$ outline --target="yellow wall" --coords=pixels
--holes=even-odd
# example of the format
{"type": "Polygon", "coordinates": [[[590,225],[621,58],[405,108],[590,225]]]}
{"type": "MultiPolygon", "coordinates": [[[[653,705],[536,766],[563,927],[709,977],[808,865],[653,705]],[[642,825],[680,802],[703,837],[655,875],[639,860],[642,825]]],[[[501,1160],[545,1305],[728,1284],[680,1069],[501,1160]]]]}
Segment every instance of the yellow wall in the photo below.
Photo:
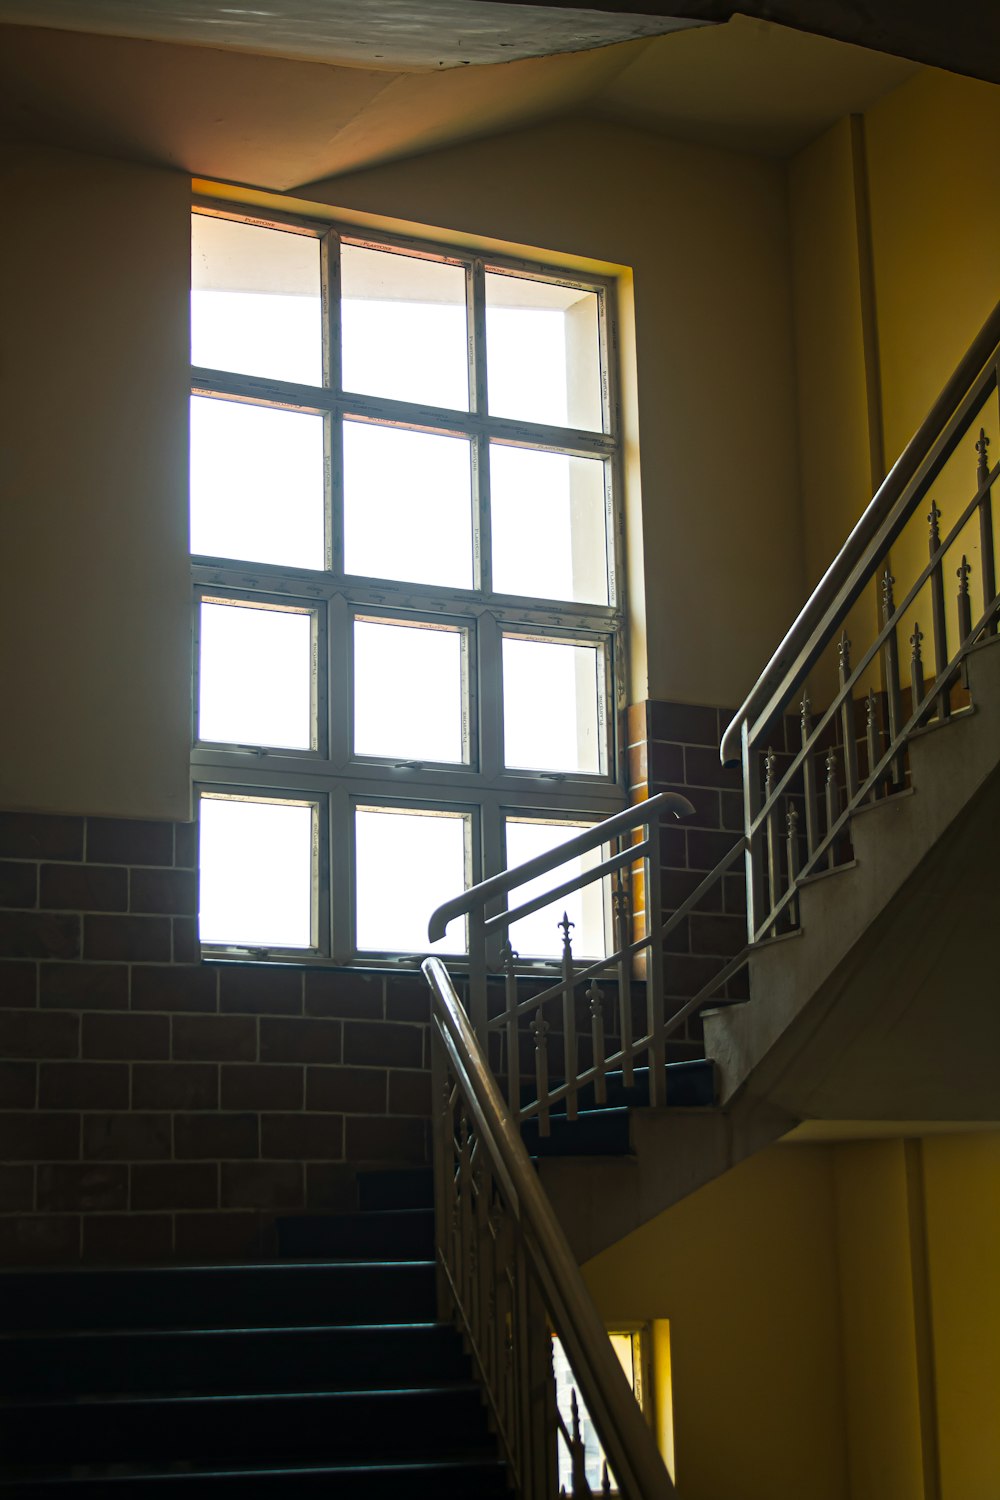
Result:
{"type": "MultiPolygon", "coordinates": [[[[629,521],[642,532],[648,676],[638,651],[629,696],[736,705],[745,694],[803,599],[787,220],[783,166],[779,163],[675,142],[602,121],[562,121],[313,185],[303,195],[334,205],[536,247],[537,253],[564,252],[633,269],[638,421],[627,433],[630,459],[641,441],[641,516],[633,474],[629,521]]],[[[632,547],[636,584],[639,549],[632,547]]]]}
{"type": "Polygon", "coordinates": [[[0,365],[0,410],[3,422],[0,671],[4,695],[3,753],[0,759],[0,806],[155,817],[188,817],[190,725],[190,589],[187,556],[187,381],[188,185],[183,176],[50,150],[11,146],[0,154],[5,221],[0,243],[3,349],[0,365]]]}
{"type": "Polygon", "coordinates": [[[675,1206],[587,1264],[584,1275],[607,1324],[669,1317],[674,1399],[674,1441],[678,1492],[690,1500],[847,1500],[840,1346],[832,1155],[823,1148],[771,1148],[675,1206]]]}

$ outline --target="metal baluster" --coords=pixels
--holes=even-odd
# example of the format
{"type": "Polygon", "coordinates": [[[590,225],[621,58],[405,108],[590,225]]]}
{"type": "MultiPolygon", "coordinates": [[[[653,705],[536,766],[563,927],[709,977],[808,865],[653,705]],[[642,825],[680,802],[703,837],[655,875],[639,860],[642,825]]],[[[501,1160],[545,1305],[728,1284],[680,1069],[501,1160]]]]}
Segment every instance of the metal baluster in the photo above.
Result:
{"type": "Polygon", "coordinates": [[[518,998],[515,962],[518,955],[510,945],[509,934],[501,950],[501,957],[505,978],[505,1001],[508,1089],[508,1101],[515,1118],[520,1119],[521,1099],[520,1055],[517,1004],[518,998]]]}
{"type": "Polygon", "coordinates": [[[950,716],[950,694],[946,676],[948,662],[946,617],[944,591],[939,523],[941,512],[933,500],[929,517],[929,560],[935,564],[930,579],[936,684],[941,688],[937,703],[938,716],[943,720],[950,716]]]}
{"type": "MultiPolygon", "coordinates": [[[[779,898],[780,859],[775,810],[773,802],[773,788],[775,781],[776,756],[773,747],[769,746],[765,759],[765,792],[767,863],[770,911],[773,912],[779,898]]],[[[777,934],[777,925],[771,925],[771,937],[777,934]]]]}
{"type": "MultiPolygon", "coordinates": [[[[957,575],[959,582],[959,590],[957,604],[959,640],[961,647],[966,647],[972,632],[971,601],[969,593],[969,576],[972,568],[964,554],[957,575]]],[[[961,679],[964,687],[968,688],[967,656],[963,656],[961,668],[961,679]]]]}
{"type": "MultiPolygon", "coordinates": [[[[789,887],[795,890],[799,869],[798,826],[798,812],[793,802],[789,799],[786,817],[787,831],[787,866],[789,887]]],[[[798,924],[797,899],[793,899],[788,908],[790,920],[793,925],[798,924]]]]}
{"type": "MultiPolygon", "coordinates": [[[[837,778],[837,758],[835,750],[832,746],[826,758],[826,766],[827,774],[825,791],[827,826],[828,836],[839,815],[839,788],[837,778]]],[[[827,849],[827,865],[832,869],[835,865],[835,850],[832,840],[827,849]]]]}
{"type": "Polygon", "coordinates": [[[558,925],[562,932],[562,983],[564,1050],[564,1071],[568,1092],[566,1096],[566,1119],[571,1120],[577,1119],[577,1077],[579,1064],[577,1054],[574,972],[570,933],[575,924],[568,919],[568,915],[565,911],[558,925]]]}
{"type": "Polygon", "coordinates": [[[471,1304],[471,1275],[470,1266],[472,1233],[471,1226],[472,1217],[471,1156],[471,1138],[469,1121],[463,1109],[459,1122],[459,1193],[458,1197],[460,1254],[459,1281],[466,1307],[471,1304]]]}
{"type": "Polygon", "coordinates": [[[571,1449],[573,1500],[588,1500],[591,1494],[586,1477],[585,1445],[582,1438],[578,1399],[576,1389],[571,1387],[571,1449]]]}
{"type": "Polygon", "coordinates": [[[535,1069],[539,1130],[540,1136],[546,1137],[550,1134],[549,1111],[549,1086],[547,1044],[549,1025],[544,1016],[544,1005],[540,1005],[535,1019],[530,1024],[529,1028],[535,1039],[535,1069]]]}
{"type": "MultiPolygon", "coordinates": [[[[811,751],[805,755],[803,762],[803,778],[805,802],[805,822],[807,857],[811,857],[817,843],[817,829],[816,822],[817,800],[816,773],[815,764],[811,751]]],[[[805,694],[800,705],[801,744],[805,746],[812,730],[811,703],[807,693],[805,694]]]]}
{"type": "MultiPolygon", "coordinates": [[[[866,701],[866,734],[868,761],[868,775],[872,774],[880,758],[880,731],[878,723],[878,706],[874,690],[870,689],[866,701]]],[[[878,784],[874,781],[869,793],[869,800],[875,802],[878,792],[878,784]]]]}
{"type": "Polygon", "coordinates": [[[919,623],[915,619],[914,626],[914,631],[910,638],[910,643],[912,648],[911,659],[911,684],[912,702],[911,711],[915,712],[922,701],[925,693],[924,672],[921,651],[921,646],[924,636],[919,627],[919,623]]]}
{"type": "MultiPolygon", "coordinates": [[[[977,486],[982,495],[979,508],[982,586],[984,611],[989,609],[996,595],[996,587],[991,490],[988,486],[989,466],[987,452],[990,441],[982,427],[975,448],[978,454],[977,473],[977,486]]],[[[997,629],[996,620],[992,618],[985,628],[984,635],[995,636],[997,629]]]]}
{"type": "Polygon", "coordinates": [[[667,1103],[664,952],[661,931],[663,920],[663,906],[661,886],[661,822],[657,815],[646,825],[650,849],[646,864],[646,895],[648,946],[646,976],[647,1022],[648,1033],[651,1039],[647,1053],[649,1069],[649,1107],[660,1107],[667,1103]]]}
{"type": "Polygon", "coordinates": [[[601,1492],[604,1497],[609,1497],[611,1494],[611,1484],[607,1460],[604,1459],[602,1465],[602,1471],[601,1492]]]}
{"type": "Polygon", "coordinates": [[[623,1082],[626,1087],[631,1086],[634,1080],[632,1050],[631,970],[631,958],[627,953],[631,938],[630,926],[631,908],[629,889],[622,871],[616,872],[613,894],[617,950],[619,954],[618,972],[619,1011],[623,1082]]]}
{"type": "Polygon", "coordinates": [[[605,1045],[602,994],[595,977],[586,991],[586,996],[589,1004],[594,1067],[596,1071],[594,1083],[596,1105],[604,1105],[607,1097],[605,1073],[605,1045]]]}
{"type": "MultiPolygon", "coordinates": [[[[896,628],[893,622],[882,647],[885,676],[888,719],[888,730],[890,746],[895,746],[901,719],[900,691],[896,628]]],[[[895,612],[893,592],[894,579],[887,567],[882,579],[884,625],[889,626],[895,612]]],[[[896,754],[892,762],[892,780],[897,787],[903,782],[902,757],[896,754]]]]}
{"type": "MultiPolygon", "coordinates": [[[[857,792],[858,784],[858,767],[853,698],[848,692],[841,707],[841,726],[844,754],[845,778],[848,802],[852,802],[857,792]]],[[[838,644],[839,674],[840,688],[844,690],[851,673],[850,651],[851,643],[845,628],[838,644]]]]}

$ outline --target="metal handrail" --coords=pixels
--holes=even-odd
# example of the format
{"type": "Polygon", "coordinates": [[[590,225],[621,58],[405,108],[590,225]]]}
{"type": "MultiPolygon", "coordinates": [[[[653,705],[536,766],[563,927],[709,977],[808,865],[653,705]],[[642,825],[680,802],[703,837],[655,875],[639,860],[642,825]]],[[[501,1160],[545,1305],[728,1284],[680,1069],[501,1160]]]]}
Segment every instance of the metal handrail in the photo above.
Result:
{"type": "Polygon", "coordinates": [[[506,1190],[532,1269],[538,1281],[555,1330],[562,1342],[621,1492],[631,1500],[670,1500],[675,1491],[652,1435],[629,1388],[562,1229],[536,1175],[529,1156],[443,964],[431,956],[421,966],[433,993],[432,1015],[451,1067],[475,1126],[478,1137],[506,1190]]]}
{"type": "Polygon", "coordinates": [[[931,455],[952,415],[991,367],[1000,338],[1000,302],[990,314],[928,414],[902,452],[726,730],[719,750],[724,766],[740,763],[742,725],[753,723],[788,700],[796,684],[805,678],[839,619],[843,617],[865,585],[872,568],[887,545],[886,531],[902,524],[912,507],[895,508],[908,499],[915,505],[922,494],[918,485],[908,497],[908,490],[931,455]]]}

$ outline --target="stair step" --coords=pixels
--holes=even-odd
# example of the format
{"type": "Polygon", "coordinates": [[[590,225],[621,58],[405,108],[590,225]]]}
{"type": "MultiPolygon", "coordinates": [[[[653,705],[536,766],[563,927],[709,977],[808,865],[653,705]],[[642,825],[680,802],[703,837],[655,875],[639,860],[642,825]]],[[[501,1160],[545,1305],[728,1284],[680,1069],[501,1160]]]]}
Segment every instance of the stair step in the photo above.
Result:
{"type": "Polygon", "coordinates": [[[276,1224],[279,1256],[295,1258],[325,1258],[427,1260],[434,1257],[434,1217],[432,1208],[414,1208],[337,1214],[289,1216],[278,1220],[276,1224]]]}
{"type": "Polygon", "coordinates": [[[419,1322],[433,1321],[436,1315],[434,1265],[429,1261],[187,1266],[0,1272],[0,1323],[11,1332],[91,1328],[255,1328],[263,1322],[283,1327],[295,1325],[419,1322]]]}
{"type": "Polygon", "coordinates": [[[373,1390],[389,1381],[402,1388],[444,1381],[461,1381],[467,1374],[467,1361],[457,1331],[448,1325],[429,1323],[251,1329],[196,1329],[131,1332],[19,1334],[0,1337],[0,1396],[46,1398],[128,1391],[131,1396],[173,1392],[242,1394],[299,1390],[373,1390]]]}
{"type": "Polygon", "coordinates": [[[556,1115],[550,1119],[550,1136],[540,1136],[537,1119],[531,1117],[523,1123],[521,1129],[522,1138],[530,1155],[537,1157],[564,1156],[627,1155],[631,1153],[631,1145],[628,1107],[616,1108],[604,1108],[580,1113],[575,1121],[556,1115]]]}
{"type": "Polygon", "coordinates": [[[500,1500],[509,1495],[505,1467],[497,1458],[467,1458],[409,1463],[252,1468],[100,1475],[81,1478],[57,1477],[0,1483],[0,1495],[10,1500],[109,1500],[147,1500],[161,1495],[186,1500],[276,1500],[289,1496],[328,1500],[335,1495],[349,1496],[351,1500],[392,1500],[408,1495],[433,1497],[437,1500],[500,1500]]]}
{"type": "Polygon", "coordinates": [[[10,1403],[0,1408],[0,1446],[6,1466],[37,1464],[40,1453],[52,1465],[162,1461],[167,1441],[172,1460],[198,1463],[231,1464],[362,1460],[393,1455],[428,1461],[443,1453],[491,1455],[494,1451],[478,1386],[467,1380],[419,1389],[230,1396],[92,1399],[10,1403]]]}
{"type": "MultiPolygon", "coordinates": [[[[716,1102],[716,1064],[710,1059],[694,1059],[684,1062],[668,1064],[666,1068],[666,1102],[669,1107],[712,1107],[716,1102]]],[[[644,1107],[649,1105],[649,1067],[634,1068],[632,1085],[626,1087],[621,1069],[605,1075],[606,1105],[596,1105],[595,1086],[592,1082],[580,1089],[577,1096],[578,1108],[582,1111],[619,1107],[644,1107]]],[[[534,1082],[524,1085],[521,1091],[522,1104],[533,1101],[537,1094],[534,1082]]],[[[565,1114],[565,1100],[552,1107],[552,1115],[565,1114]]],[[[561,1086],[562,1080],[556,1080],[552,1086],[561,1086]]]]}
{"type": "Polygon", "coordinates": [[[363,1211],[372,1211],[429,1208],[433,1208],[433,1173],[431,1168],[405,1168],[364,1171],[357,1173],[358,1208],[363,1211]]]}

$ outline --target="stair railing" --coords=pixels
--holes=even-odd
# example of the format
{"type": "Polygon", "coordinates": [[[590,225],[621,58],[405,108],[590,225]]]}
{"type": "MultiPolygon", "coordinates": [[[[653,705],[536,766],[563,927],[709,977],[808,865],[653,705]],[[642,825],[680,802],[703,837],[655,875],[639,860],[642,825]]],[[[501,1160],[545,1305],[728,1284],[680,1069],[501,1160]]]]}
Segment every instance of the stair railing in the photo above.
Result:
{"type": "Polygon", "coordinates": [[[628,1500],[668,1500],[675,1492],[653,1438],[628,1385],[560,1227],[447,972],[438,958],[428,958],[422,967],[432,990],[431,1020],[435,1206],[439,1309],[462,1329],[482,1383],[515,1489],[522,1500],[553,1500],[557,1493],[557,1445],[563,1441],[569,1455],[574,1500],[589,1496],[580,1409],[575,1400],[569,1425],[558,1410],[552,1373],[552,1329],[560,1338],[606,1459],[600,1486],[607,1495],[613,1486],[628,1500]]]}
{"type": "Polygon", "coordinates": [[[798,892],[805,881],[850,860],[850,820],[878,799],[906,792],[910,738],[968,708],[963,665],[970,652],[997,634],[996,538],[991,496],[1000,468],[987,457],[1000,425],[997,407],[1000,358],[1000,309],[997,305],[912,441],[906,447],[727,730],[720,749],[724,764],[742,764],[746,847],[748,941],[754,943],[797,927],[798,892]],[[809,687],[826,706],[814,713],[809,687]]]}
{"type": "Polygon", "coordinates": [[[746,846],[741,838],[667,920],[662,920],[661,865],[661,821],[689,816],[695,811],[686,797],[664,792],[596,825],[548,852],[473,887],[436,909],[429,922],[430,941],[440,939],[451,922],[464,918],[468,922],[469,1013],[478,1041],[496,1071],[506,1077],[507,1103],[517,1123],[536,1116],[540,1135],[549,1135],[552,1108],[562,1106],[569,1120],[577,1117],[580,1091],[592,1087],[595,1104],[605,1103],[607,1074],[620,1071],[625,1088],[633,1085],[636,1066],[649,1065],[649,1105],[665,1104],[667,1040],[743,968],[749,948],[724,963],[695,996],[678,1001],[667,1014],[667,995],[678,990],[669,983],[669,938],[743,854],[746,846]],[[524,995],[517,977],[525,972],[511,941],[515,924],[548,906],[563,913],[560,931],[557,977],[524,995]],[[573,926],[561,904],[578,891],[593,893],[604,912],[604,953],[577,958],[573,951],[573,926]],[[519,888],[555,875],[542,893],[516,899],[519,888]],[[637,934],[632,928],[637,888],[641,889],[645,917],[637,934]],[[488,975],[491,970],[503,979],[491,986],[488,975]],[[636,970],[644,971],[645,986],[636,980],[636,970]]]}

